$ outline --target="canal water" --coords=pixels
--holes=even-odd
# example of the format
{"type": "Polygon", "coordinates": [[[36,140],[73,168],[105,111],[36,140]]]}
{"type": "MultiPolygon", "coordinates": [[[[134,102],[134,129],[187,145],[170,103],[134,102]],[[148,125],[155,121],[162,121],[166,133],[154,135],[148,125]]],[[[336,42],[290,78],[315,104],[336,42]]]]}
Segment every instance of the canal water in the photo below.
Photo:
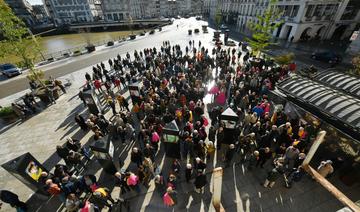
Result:
{"type": "MultiPolygon", "coordinates": [[[[88,41],[92,44],[96,45],[100,45],[105,43],[111,40],[116,41],[128,36],[132,33],[129,31],[116,31],[112,32],[98,32],[84,33],[68,34],[49,36],[39,38],[39,43],[43,54],[47,55],[48,54],[56,53],[62,51],[70,50],[72,51],[76,49],[76,48],[80,48],[87,45],[88,41]]],[[[134,33],[139,33],[139,31],[134,31],[134,33]]]]}

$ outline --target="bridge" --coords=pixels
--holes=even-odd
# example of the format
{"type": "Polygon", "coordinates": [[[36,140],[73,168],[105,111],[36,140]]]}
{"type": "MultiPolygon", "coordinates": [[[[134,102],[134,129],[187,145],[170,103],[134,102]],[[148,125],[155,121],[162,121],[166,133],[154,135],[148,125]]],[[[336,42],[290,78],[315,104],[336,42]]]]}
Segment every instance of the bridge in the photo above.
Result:
{"type": "Polygon", "coordinates": [[[83,29],[99,28],[103,28],[105,29],[111,27],[115,27],[128,26],[130,25],[135,27],[138,26],[144,26],[161,25],[159,26],[166,25],[171,23],[173,22],[169,19],[162,19],[164,20],[158,19],[149,19],[143,20],[139,19],[141,20],[133,20],[132,22],[128,21],[111,21],[113,22],[105,21],[89,23],[84,23],[70,24],[69,26],[69,30],[71,31],[75,31],[83,29]]]}

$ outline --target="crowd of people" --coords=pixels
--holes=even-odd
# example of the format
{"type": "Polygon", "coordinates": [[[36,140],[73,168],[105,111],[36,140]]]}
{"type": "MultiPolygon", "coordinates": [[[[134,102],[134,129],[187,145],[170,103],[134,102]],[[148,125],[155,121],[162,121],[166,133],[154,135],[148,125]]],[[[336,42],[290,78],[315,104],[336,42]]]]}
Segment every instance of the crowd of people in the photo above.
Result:
{"type": "MultiPolygon", "coordinates": [[[[108,65],[102,63],[93,67],[92,74],[85,73],[86,84],[79,94],[79,98],[87,105],[82,93],[88,90],[93,90],[100,102],[104,102],[112,112],[112,117],[108,119],[102,114],[90,114],[87,118],[77,113],[75,121],[83,131],[92,130],[94,141],[110,135],[113,142],[119,142],[122,149],[135,142],[130,158],[131,162],[137,169],[131,169],[124,166],[124,162],[120,159],[119,163],[122,169],[114,173],[114,180],[121,189],[121,193],[134,192],[140,193],[142,189],[149,187],[153,181],[155,185],[155,192],[160,192],[165,206],[173,206],[177,204],[177,190],[179,179],[185,179],[187,183],[193,183],[196,192],[202,193],[208,182],[207,172],[211,171],[215,153],[217,152],[219,164],[223,164],[224,168],[231,166],[235,161],[244,164],[249,172],[264,168],[271,168],[262,186],[271,188],[280,177],[284,177],[287,185],[300,180],[304,172],[301,165],[317,132],[316,127],[288,117],[282,107],[275,107],[269,97],[269,91],[273,89],[277,81],[289,75],[289,67],[277,67],[271,60],[255,59],[240,42],[239,48],[223,48],[219,46],[209,50],[199,42],[191,41],[185,49],[178,45],[171,45],[169,41],[164,41],[160,49],[148,48],[134,52],[132,57],[128,52],[125,57],[118,56],[108,61],[108,65]],[[180,130],[179,136],[180,154],[171,161],[170,171],[165,174],[157,161],[158,156],[164,154],[163,141],[163,130],[165,125],[174,119],[180,130]],[[221,113],[228,107],[232,108],[239,118],[230,136],[225,134],[227,127],[221,119],[221,113]],[[125,94],[130,83],[140,82],[139,97],[130,101],[125,94]],[[204,98],[207,94],[212,97],[210,103],[205,103],[204,98]]],[[[53,174],[44,172],[40,178],[49,194],[58,195],[64,201],[68,211],[76,211],[84,207],[100,208],[106,206],[110,208],[123,199],[113,200],[109,190],[101,186],[94,175],[75,175],[69,168],[83,163],[82,158],[90,160],[91,156],[90,152],[74,139],[69,138],[64,146],[57,146],[57,154],[66,161],[66,165],[57,165],[53,174]],[[90,194],[91,198],[83,200],[79,196],[84,192],[90,194]]],[[[318,168],[324,177],[331,173],[331,161],[326,161],[318,168]]]]}

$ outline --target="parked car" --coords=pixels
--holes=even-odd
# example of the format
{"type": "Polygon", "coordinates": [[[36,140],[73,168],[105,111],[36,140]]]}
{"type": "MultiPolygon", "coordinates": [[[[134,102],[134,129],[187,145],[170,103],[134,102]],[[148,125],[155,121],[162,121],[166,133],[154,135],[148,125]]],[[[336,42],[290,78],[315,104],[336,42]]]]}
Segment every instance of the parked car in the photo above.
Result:
{"type": "Polygon", "coordinates": [[[145,32],[141,32],[140,35],[141,36],[145,36],[145,32]]]}
{"type": "Polygon", "coordinates": [[[136,35],[132,34],[128,37],[130,37],[130,40],[132,40],[136,39],[136,35]]]}
{"type": "Polygon", "coordinates": [[[231,47],[236,46],[236,43],[234,41],[230,40],[228,40],[226,44],[226,46],[233,46],[231,47]]]}
{"type": "Polygon", "coordinates": [[[220,27],[221,30],[224,31],[228,29],[229,28],[225,25],[223,23],[220,27]]]}
{"type": "Polygon", "coordinates": [[[148,33],[150,34],[154,34],[155,32],[155,30],[152,30],[148,33]]]}
{"type": "Polygon", "coordinates": [[[311,59],[323,61],[328,63],[331,64],[335,64],[340,63],[342,59],[340,55],[336,53],[332,52],[316,52],[311,55],[311,59]]]}
{"type": "Polygon", "coordinates": [[[19,68],[12,64],[4,64],[0,65],[0,72],[4,75],[9,78],[15,76],[22,74],[22,72],[19,68]]]}

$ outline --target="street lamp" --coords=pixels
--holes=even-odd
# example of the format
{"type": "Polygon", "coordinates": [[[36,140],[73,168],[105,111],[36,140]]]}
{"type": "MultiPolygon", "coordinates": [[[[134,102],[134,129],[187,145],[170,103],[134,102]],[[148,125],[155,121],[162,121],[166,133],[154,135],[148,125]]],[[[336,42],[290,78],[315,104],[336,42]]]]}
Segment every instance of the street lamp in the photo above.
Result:
{"type": "Polygon", "coordinates": [[[236,138],[233,137],[237,134],[235,133],[237,126],[237,122],[239,118],[237,114],[229,107],[222,113],[220,117],[220,121],[224,129],[224,138],[223,142],[226,144],[234,144],[236,139],[236,138]]]}
{"type": "Polygon", "coordinates": [[[117,171],[115,166],[113,162],[114,151],[114,147],[112,142],[111,140],[111,136],[108,135],[104,137],[97,140],[92,141],[89,146],[93,153],[95,157],[102,167],[103,167],[104,171],[112,175],[116,173],[117,171]]]}
{"type": "Polygon", "coordinates": [[[172,121],[166,124],[163,130],[163,140],[165,147],[165,152],[167,157],[175,158],[180,159],[180,151],[179,136],[179,132],[180,132],[175,120],[172,121]]]}

